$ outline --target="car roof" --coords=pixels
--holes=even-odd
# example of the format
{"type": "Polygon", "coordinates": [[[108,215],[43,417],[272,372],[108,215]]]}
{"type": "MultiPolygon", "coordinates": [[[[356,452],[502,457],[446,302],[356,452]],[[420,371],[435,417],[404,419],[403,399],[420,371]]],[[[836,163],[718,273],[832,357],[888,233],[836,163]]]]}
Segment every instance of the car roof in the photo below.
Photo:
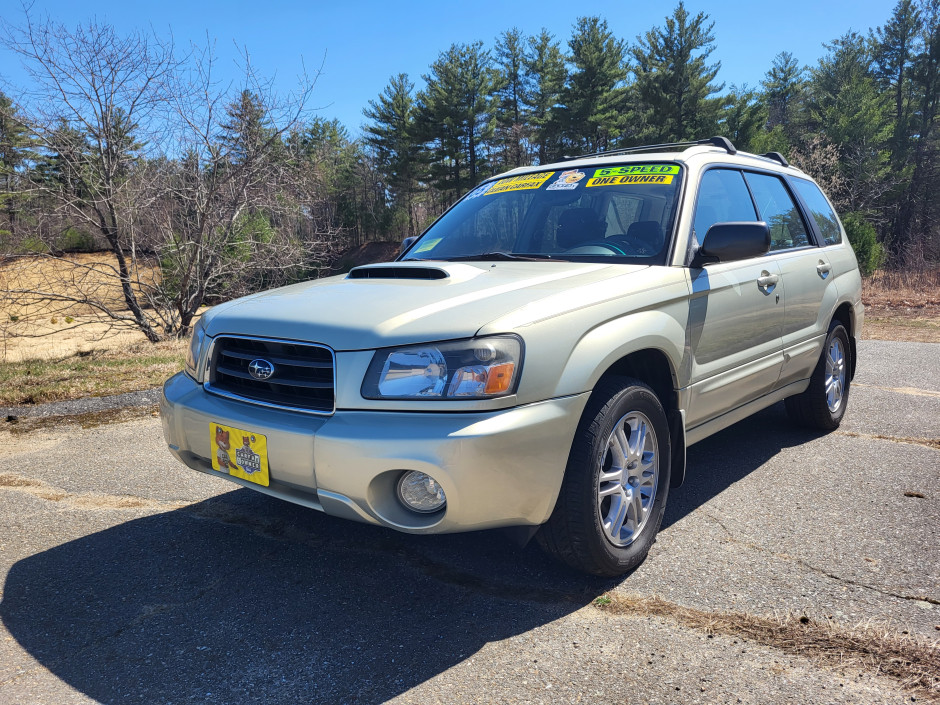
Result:
{"type": "Polygon", "coordinates": [[[711,163],[730,164],[743,167],[755,167],[806,178],[810,178],[801,170],[791,165],[784,166],[777,158],[767,155],[759,155],[737,151],[733,154],[722,148],[715,146],[695,145],[680,151],[634,151],[627,153],[613,152],[609,155],[600,154],[569,158],[562,161],[542,165],[520,167],[493,177],[498,178],[538,172],[601,167],[612,164],[644,163],[665,161],[700,166],[711,163]]]}

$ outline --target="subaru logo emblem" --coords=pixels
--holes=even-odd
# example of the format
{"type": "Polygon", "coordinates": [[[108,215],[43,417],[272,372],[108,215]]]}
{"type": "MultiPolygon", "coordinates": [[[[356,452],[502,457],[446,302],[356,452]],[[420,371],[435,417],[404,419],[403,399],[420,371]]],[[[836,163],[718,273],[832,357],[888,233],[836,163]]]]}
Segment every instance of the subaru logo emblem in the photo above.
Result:
{"type": "Polygon", "coordinates": [[[270,362],[264,359],[259,358],[251,361],[248,367],[248,370],[252,378],[259,380],[266,380],[273,376],[275,371],[274,365],[270,362]]]}

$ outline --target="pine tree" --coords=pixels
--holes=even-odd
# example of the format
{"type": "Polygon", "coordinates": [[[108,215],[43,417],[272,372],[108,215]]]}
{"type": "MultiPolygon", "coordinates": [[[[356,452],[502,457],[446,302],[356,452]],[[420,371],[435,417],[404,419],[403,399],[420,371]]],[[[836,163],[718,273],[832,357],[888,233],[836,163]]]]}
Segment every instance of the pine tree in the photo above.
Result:
{"type": "Polygon", "coordinates": [[[895,162],[899,164],[904,161],[904,147],[908,136],[911,105],[911,73],[920,38],[919,33],[921,22],[920,13],[911,0],[899,0],[889,21],[884,27],[877,28],[873,34],[875,71],[882,85],[894,95],[894,144],[895,162]]]}
{"type": "Polygon", "coordinates": [[[869,43],[858,33],[850,32],[825,46],[829,51],[811,71],[810,96],[808,103],[810,124],[839,150],[841,171],[847,185],[846,204],[851,211],[865,211],[871,209],[887,187],[889,153],[887,149],[890,132],[889,102],[879,89],[872,70],[873,60],[869,43]]]}
{"type": "Polygon", "coordinates": [[[898,225],[891,243],[891,250],[897,264],[921,267],[932,247],[934,260],[940,255],[940,239],[937,235],[936,223],[940,217],[940,200],[936,197],[940,188],[940,65],[940,0],[923,0],[920,4],[919,53],[914,57],[912,75],[913,106],[910,133],[913,156],[913,170],[909,188],[902,206],[898,225]]]}
{"type": "Polygon", "coordinates": [[[357,172],[358,161],[361,157],[359,144],[351,140],[347,130],[337,119],[329,120],[317,117],[308,123],[299,133],[291,135],[288,145],[295,157],[299,157],[302,163],[314,173],[310,191],[311,198],[310,211],[317,211],[313,219],[325,221],[320,227],[321,232],[338,231],[360,234],[361,226],[359,220],[357,172]]]}
{"type": "Polygon", "coordinates": [[[544,165],[558,156],[559,131],[556,119],[556,106],[567,75],[563,56],[559,44],[549,32],[543,28],[539,35],[528,38],[528,46],[525,58],[526,77],[525,88],[525,101],[532,135],[530,139],[539,163],[544,165]]]}
{"type": "Polygon", "coordinates": [[[733,85],[729,92],[721,98],[721,107],[716,132],[729,138],[737,148],[746,151],[752,151],[762,148],[761,133],[762,128],[767,122],[767,110],[764,103],[760,101],[758,93],[745,85],[739,88],[733,85]]]}
{"type": "Polygon", "coordinates": [[[482,41],[467,45],[454,44],[432,64],[430,73],[425,76],[426,88],[419,95],[419,131],[426,143],[430,145],[432,155],[431,174],[442,194],[444,207],[465,191],[478,183],[488,170],[486,151],[495,126],[495,100],[491,91],[495,78],[490,54],[483,49],[482,41]]]}
{"type": "Polygon", "coordinates": [[[796,136],[796,123],[799,111],[805,96],[805,72],[791,53],[785,51],[779,53],[774,57],[772,65],[761,84],[763,88],[762,100],[767,110],[767,127],[770,131],[777,126],[781,127],[790,140],[796,136]]]}
{"type": "Polygon", "coordinates": [[[709,96],[722,90],[723,84],[713,84],[720,69],[720,62],[710,65],[706,63],[714,48],[713,23],[706,24],[708,17],[703,11],[691,17],[681,0],[672,16],[665,18],[665,28],[654,27],[643,36],[637,36],[637,44],[633,49],[633,56],[636,62],[636,94],[646,113],[643,139],[660,142],[700,138],[716,123],[717,102],[709,100],[709,96]]]}
{"type": "Polygon", "coordinates": [[[219,142],[227,152],[229,161],[234,164],[244,164],[254,159],[260,153],[270,147],[269,143],[275,136],[275,131],[269,123],[264,105],[259,96],[246,89],[241,92],[237,100],[233,101],[227,108],[228,121],[222,124],[222,131],[219,137],[219,142]]]}
{"type": "Polygon", "coordinates": [[[529,135],[528,116],[525,103],[526,81],[525,53],[526,39],[519,29],[513,28],[506,31],[498,37],[494,49],[494,55],[496,71],[495,94],[497,99],[495,135],[502,152],[502,166],[509,168],[521,166],[530,163],[528,140],[529,135]]]}
{"type": "Polygon", "coordinates": [[[606,20],[595,17],[582,17],[577,20],[572,37],[569,41],[571,71],[560,95],[558,111],[565,145],[577,152],[592,152],[605,150],[619,135],[624,124],[625,100],[625,84],[628,73],[625,63],[626,45],[609,30],[606,20]]]}
{"type": "Polygon", "coordinates": [[[373,149],[390,197],[392,211],[405,212],[408,224],[407,235],[417,235],[418,225],[415,210],[415,201],[422,148],[416,132],[415,116],[417,108],[413,94],[414,85],[403,72],[392,77],[377,101],[369,101],[369,107],[364,110],[364,116],[371,122],[365,126],[365,141],[373,149]]]}
{"type": "Polygon", "coordinates": [[[28,130],[19,117],[17,108],[9,97],[0,92],[0,181],[0,207],[5,212],[11,240],[15,241],[18,214],[29,195],[24,193],[27,176],[24,171],[36,156],[32,150],[34,142],[28,130]]]}

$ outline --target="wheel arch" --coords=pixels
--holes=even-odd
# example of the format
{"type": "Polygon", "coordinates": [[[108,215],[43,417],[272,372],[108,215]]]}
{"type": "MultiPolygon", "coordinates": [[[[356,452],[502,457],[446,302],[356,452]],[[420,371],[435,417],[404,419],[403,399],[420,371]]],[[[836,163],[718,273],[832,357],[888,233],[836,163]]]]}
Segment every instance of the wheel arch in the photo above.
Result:
{"type": "Polygon", "coordinates": [[[855,313],[854,307],[848,302],[842,302],[836,309],[832,316],[832,320],[839,320],[846,329],[848,334],[850,349],[850,379],[854,379],[856,368],[857,351],[855,313]]]}
{"type": "Polygon", "coordinates": [[[686,467],[686,449],[684,416],[679,408],[677,391],[678,385],[678,376],[675,367],[667,354],[659,348],[644,348],[626,354],[610,365],[600,376],[595,387],[600,385],[610,378],[621,377],[633,378],[649,386],[657,396],[666,413],[670,431],[671,457],[671,487],[677,488],[684,482],[686,467]]]}

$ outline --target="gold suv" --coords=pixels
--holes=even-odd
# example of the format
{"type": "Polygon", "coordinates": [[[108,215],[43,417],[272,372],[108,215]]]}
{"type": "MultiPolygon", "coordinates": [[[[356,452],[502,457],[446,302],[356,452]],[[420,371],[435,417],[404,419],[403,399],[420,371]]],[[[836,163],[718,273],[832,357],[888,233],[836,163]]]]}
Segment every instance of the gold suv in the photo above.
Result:
{"type": "Polygon", "coordinates": [[[195,328],[186,370],[165,383],[161,414],[170,450],[189,467],[329,514],[416,534],[510,527],[577,569],[600,575],[621,575],[644,560],[660,526],[669,490],[683,482],[686,447],[782,399],[795,422],[823,429],[836,429],[846,410],[863,314],[858,266],[837,215],[817,184],[778,154],[745,155],[721,137],[697,142],[620,150],[514,171],[492,178],[470,192],[416,239],[406,241],[398,261],[355,268],[349,273],[241,298],[209,310],[195,328]]]}

